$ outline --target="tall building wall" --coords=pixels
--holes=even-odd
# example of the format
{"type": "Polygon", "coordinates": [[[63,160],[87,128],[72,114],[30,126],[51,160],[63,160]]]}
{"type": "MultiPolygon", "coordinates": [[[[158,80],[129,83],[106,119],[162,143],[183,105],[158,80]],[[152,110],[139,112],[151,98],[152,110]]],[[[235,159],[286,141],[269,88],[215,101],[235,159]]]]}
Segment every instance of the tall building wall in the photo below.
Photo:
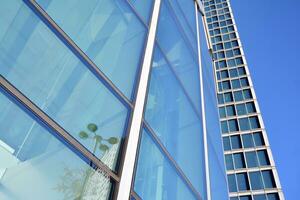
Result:
{"type": "Polygon", "coordinates": [[[23,199],[27,200],[86,199],[151,200],[156,199],[181,200],[228,199],[226,176],[217,106],[212,59],[208,49],[203,20],[204,14],[200,1],[188,0],[105,0],[83,1],[39,0],[2,0],[0,8],[0,195],[0,200],[23,199]]]}
{"type": "Polygon", "coordinates": [[[210,39],[210,44],[215,64],[215,72],[220,120],[222,132],[224,152],[230,196],[231,200],[253,200],[264,199],[273,200],[284,199],[279,179],[273,158],[269,142],[256,96],[240,38],[237,29],[229,0],[203,0],[205,11],[206,22],[210,39]]]}

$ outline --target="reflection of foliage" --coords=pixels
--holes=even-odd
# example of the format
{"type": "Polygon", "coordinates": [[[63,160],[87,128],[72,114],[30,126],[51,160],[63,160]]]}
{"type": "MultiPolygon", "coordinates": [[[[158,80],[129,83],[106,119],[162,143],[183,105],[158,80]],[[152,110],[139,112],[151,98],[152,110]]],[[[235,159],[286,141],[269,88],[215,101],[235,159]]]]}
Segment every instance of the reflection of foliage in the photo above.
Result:
{"type": "MultiPolygon", "coordinates": [[[[76,200],[80,200],[84,197],[84,193],[86,189],[86,186],[88,182],[90,177],[96,172],[90,167],[86,169],[69,169],[67,166],[64,170],[64,174],[60,177],[61,181],[54,189],[59,192],[64,193],[64,199],[67,200],[72,199],[76,200]]],[[[92,153],[95,154],[97,149],[103,152],[103,155],[109,150],[112,145],[118,144],[119,139],[115,137],[104,138],[100,135],[96,133],[98,127],[95,123],[91,123],[87,125],[88,131],[79,131],[79,137],[84,140],[90,139],[95,141],[94,147],[92,153]]],[[[92,166],[92,163],[89,164],[92,166]]]]}

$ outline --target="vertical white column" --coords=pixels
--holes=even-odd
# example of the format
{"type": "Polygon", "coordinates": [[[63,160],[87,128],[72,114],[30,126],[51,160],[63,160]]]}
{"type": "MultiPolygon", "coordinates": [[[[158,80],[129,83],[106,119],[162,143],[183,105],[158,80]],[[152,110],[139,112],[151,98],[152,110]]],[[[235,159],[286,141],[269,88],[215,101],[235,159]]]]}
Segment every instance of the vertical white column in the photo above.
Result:
{"type": "Polygon", "coordinates": [[[148,81],[150,72],[156,32],[161,2],[161,0],[155,0],[154,3],[153,11],[149,30],[146,47],[144,58],[142,66],[141,74],[138,87],[137,92],[136,100],[134,108],[129,135],[127,146],[125,153],[124,162],[122,172],[118,189],[117,200],[128,200],[130,196],[131,187],[133,178],[134,169],[138,146],[138,141],[140,136],[142,125],[142,119],[143,115],[146,96],[148,81]]]}
{"type": "Polygon", "coordinates": [[[208,142],[207,137],[206,118],[205,104],[204,91],[203,82],[202,63],[201,56],[200,37],[199,24],[198,17],[197,2],[195,2],[196,19],[197,37],[198,58],[199,68],[200,91],[201,99],[201,107],[202,119],[203,133],[204,153],[205,166],[206,184],[207,200],[211,200],[211,196],[210,179],[209,167],[208,142]]]}

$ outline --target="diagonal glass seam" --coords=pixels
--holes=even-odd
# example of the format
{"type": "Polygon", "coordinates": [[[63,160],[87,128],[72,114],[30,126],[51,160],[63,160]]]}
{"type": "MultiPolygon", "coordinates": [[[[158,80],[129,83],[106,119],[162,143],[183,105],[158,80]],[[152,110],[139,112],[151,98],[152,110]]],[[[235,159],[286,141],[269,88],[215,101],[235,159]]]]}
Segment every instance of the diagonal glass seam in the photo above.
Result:
{"type": "Polygon", "coordinates": [[[81,155],[92,163],[101,170],[108,176],[110,177],[117,182],[121,181],[120,180],[119,176],[118,176],[111,170],[99,159],[88,150],[81,144],[55,121],[51,118],[22,93],[16,88],[7,80],[1,75],[0,76],[0,88],[5,90],[7,92],[24,107],[29,111],[49,128],[55,132],[60,138],[62,138],[70,145],[75,149],[78,150],[81,155]]]}
{"type": "Polygon", "coordinates": [[[135,200],[142,200],[142,199],[133,189],[131,192],[131,196],[133,196],[135,200]]]}
{"type": "Polygon", "coordinates": [[[143,119],[143,123],[145,128],[150,135],[153,140],[158,147],[163,153],[167,158],[180,176],[182,178],[189,188],[197,198],[197,199],[202,200],[202,198],[200,194],[195,188],[189,179],[185,174],[184,172],[171,155],[161,141],[154,131],[145,119],[143,119]]]}
{"type": "MultiPolygon", "coordinates": [[[[127,0],[124,1],[129,5],[129,6],[131,10],[132,10],[139,20],[141,23],[142,21],[142,23],[149,31],[149,26],[144,20],[134,7],[131,2],[130,2],[127,0]]],[[[153,3],[151,10],[153,10],[153,8],[154,4],[153,3]]]]}
{"type": "Polygon", "coordinates": [[[74,53],[74,55],[78,57],[85,65],[97,78],[106,87],[126,106],[133,108],[133,104],[131,100],[126,97],[115,85],[97,66],[76,44],[55,22],[40,6],[35,0],[23,0],[28,7],[35,13],[56,36],[74,53]]]}

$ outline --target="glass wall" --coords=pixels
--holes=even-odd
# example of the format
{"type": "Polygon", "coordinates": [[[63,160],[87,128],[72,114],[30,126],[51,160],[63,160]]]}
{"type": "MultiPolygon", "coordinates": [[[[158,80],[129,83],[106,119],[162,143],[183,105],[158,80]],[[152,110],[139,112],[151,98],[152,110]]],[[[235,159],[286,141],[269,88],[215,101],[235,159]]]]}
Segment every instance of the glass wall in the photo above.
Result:
{"type": "MultiPolygon", "coordinates": [[[[128,179],[130,199],[156,200],[208,199],[207,191],[211,189],[212,199],[227,199],[227,188],[217,107],[214,92],[214,81],[211,58],[209,54],[202,22],[202,16],[194,0],[151,0],[147,1],[123,0],[62,1],[58,0],[3,0],[0,10],[0,199],[8,200],[13,199],[116,199],[126,170],[125,162],[126,154],[131,148],[127,143],[133,136],[138,141],[132,177],[128,179]],[[137,104],[143,104],[139,135],[132,136],[134,112],[138,112],[137,104]],[[150,66],[150,71],[147,76],[145,101],[137,98],[144,78],[141,71],[150,66]],[[200,65],[197,39],[200,34],[200,42],[202,69],[200,65]],[[205,170],[206,161],[209,166],[209,174],[205,170]],[[199,75],[201,68],[204,77],[202,81],[199,75]],[[149,44],[152,38],[155,42],[153,48],[149,44]],[[155,12],[155,5],[159,5],[159,11],[155,12]],[[208,141],[204,140],[204,134],[208,134],[208,141]],[[144,64],[147,59],[151,60],[149,65],[144,64]],[[201,103],[205,103],[205,110],[202,110],[201,103]],[[156,34],[150,33],[154,26],[156,34]],[[209,177],[212,184],[206,185],[209,177]],[[203,84],[203,95],[201,95],[201,84],[203,84]],[[206,123],[207,130],[202,126],[206,123]],[[197,25],[201,30],[197,32],[197,25]]],[[[261,152],[257,157],[258,162],[266,164],[265,153],[261,152]]],[[[261,177],[271,185],[273,179],[268,178],[267,170],[261,177]]],[[[254,126],[256,121],[249,117],[249,125],[254,126]]]]}

